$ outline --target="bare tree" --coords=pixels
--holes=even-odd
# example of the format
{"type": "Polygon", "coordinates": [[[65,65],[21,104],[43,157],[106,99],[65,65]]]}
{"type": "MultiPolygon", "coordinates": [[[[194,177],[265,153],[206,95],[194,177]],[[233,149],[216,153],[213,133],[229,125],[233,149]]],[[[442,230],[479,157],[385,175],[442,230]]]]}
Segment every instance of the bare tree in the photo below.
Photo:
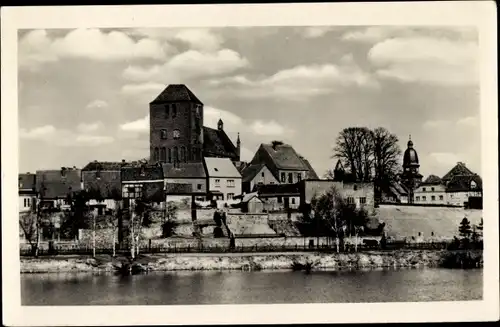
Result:
{"type": "Polygon", "coordinates": [[[379,199],[383,188],[388,186],[396,177],[400,170],[400,164],[399,160],[401,156],[401,150],[398,144],[398,139],[396,135],[392,134],[385,128],[379,127],[374,130],[372,138],[373,140],[373,152],[375,179],[375,195],[377,199],[379,199]]]}
{"type": "Polygon", "coordinates": [[[373,134],[367,127],[349,127],[342,130],[336,140],[336,144],[334,148],[334,157],[342,161],[350,170],[355,179],[362,182],[371,181],[372,177],[373,157],[374,146],[372,138],[373,134]]]}
{"type": "Polygon", "coordinates": [[[29,213],[24,213],[20,215],[19,219],[19,223],[24,235],[24,238],[29,242],[32,254],[35,254],[39,242],[38,237],[37,226],[40,226],[37,223],[37,214],[34,212],[27,212],[29,213]]]}

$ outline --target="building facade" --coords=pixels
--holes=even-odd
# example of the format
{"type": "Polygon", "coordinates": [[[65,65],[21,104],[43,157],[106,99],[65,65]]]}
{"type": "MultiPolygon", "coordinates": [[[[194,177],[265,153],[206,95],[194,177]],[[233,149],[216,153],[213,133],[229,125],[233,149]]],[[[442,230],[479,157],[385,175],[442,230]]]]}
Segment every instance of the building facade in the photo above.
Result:
{"type": "Polygon", "coordinates": [[[195,196],[199,198],[203,198],[207,195],[208,189],[207,177],[203,163],[195,162],[183,163],[176,164],[166,163],[162,165],[165,185],[165,191],[168,202],[168,196],[195,196]]]}
{"type": "Polygon", "coordinates": [[[56,209],[68,209],[70,204],[68,199],[81,191],[83,186],[81,180],[81,170],[74,167],[71,168],[67,167],[63,167],[59,170],[41,170],[36,172],[36,191],[38,195],[38,199],[44,207],[50,207],[56,209]]]}
{"type": "Polygon", "coordinates": [[[216,200],[218,205],[228,205],[240,202],[234,198],[242,194],[242,177],[232,162],[229,158],[218,158],[206,157],[205,162],[206,172],[208,180],[208,184],[209,196],[214,200],[216,200]]]}
{"type": "Polygon", "coordinates": [[[90,196],[89,205],[96,210],[98,215],[103,215],[105,211],[117,209],[119,202],[121,199],[121,167],[125,164],[122,162],[102,162],[94,161],[87,164],[82,170],[82,180],[83,188],[88,194],[90,196]]]}
{"type": "Polygon", "coordinates": [[[36,175],[31,173],[27,173],[23,174],[19,174],[18,179],[19,208],[19,212],[22,213],[29,212],[34,210],[36,206],[36,199],[37,195],[36,190],[36,175]]]}
{"type": "Polygon", "coordinates": [[[414,192],[415,201],[413,202],[416,204],[437,204],[444,205],[449,203],[446,191],[446,187],[438,176],[431,175],[420,184],[414,192]]]}
{"type": "Polygon", "coordinates": [[[280,184],[280,183],[266,165],[267,164],[252,164],[244,168],[241,173],[242,175],[242,188],[243,192],[248,193],[253,192],[258,185],[265,185],[280,184]]]}

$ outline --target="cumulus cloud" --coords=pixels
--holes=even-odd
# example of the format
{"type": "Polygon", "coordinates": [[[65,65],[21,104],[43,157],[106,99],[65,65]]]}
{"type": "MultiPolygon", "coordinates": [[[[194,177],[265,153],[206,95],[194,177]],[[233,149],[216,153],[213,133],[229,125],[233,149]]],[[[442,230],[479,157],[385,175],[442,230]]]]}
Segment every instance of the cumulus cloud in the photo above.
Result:
{"type": "Polygon", "coordinates": [[[404,82],[413,82],[428,83],[440,85],[472,85],[477,84],[479,79],[478,62],[478,48],[476,42],[464,41],[456,41],[444,38],[420,37],[410,37],[408,38],[393,38],[375,44],[368,53],[369,60],[377,67],[376,73],[379,77],[398,80],[404,82]]]}
{"type": "Polygon", "coordinates": [[[125,31],[130,35],[146,37],[154,39],[168,41],[169,43],[180,42],[188,46],[193,49],[211,51],[219,50],[223,42],[222,36],[218,34],[211,28],[137,28],[125,31]]]}
{"type": "Polygon", "coordinates": [[[102,123],[100,122],[95,122],[93,123],[81,123],[77,126],[77,130],[83,133],[87,133],[96,131],[97,130],[102,127],[102,123]]]}
{"type": "Polygon", "coordinates": [[[146,117],[136,120],[124,123],[119,126],[120,130],[129,132],[146,133],[149,131],[149,115],[146,116],[146,117]]]}
{"type": "Polygon", "coordinates": [[[130,66],[125,69],[123,73],[123,78],[136,82],[161,83],[165,81],[165,76],[169,76],[169,79],[174,80],[203,77],[230,73],[249,65],[248,60],[235,51],[228,49],[224,49],[214,52],[202,52],[195,50],[190,50],[174,56],[163,65],[155,65],[147,67],[137,66],[130,66]]]}
{"type": "Polygon", "coordinates": [[[169,48],[167,44],[148,38],[143,38],[136,41],[125,33],[118,31],[103,32],[99,29],[77,29],[69,31],[64,37],[53,37],[48,34],[46,30],[33,30],[24,35],[19,42],[19,63],[21,67],[35,68],[43,63],[56,61],[62,58],[83,58],[103,61],[124,60],[128,60],[140,58],[159,59],[165,58],[169,48]]]}
{"type": "Polygon", "coordinates": [[[104,109],[108,107],[109,105],[106,101],[98,99],[95,100],[90,102],[89,102],[86,107],[88,109],[104,109]]]}
{"type": "Polygon", "coordinates": [[[374,88],[378,87],[378,83],[374,80],[370,74],[362,70],[359,66],[355,64],[351,56],[345,56],[338,65],[331,64],[317,65],[302,65],[280,71],[269,77],[252,79],[242,75],[218,79],[213,79],[208,82],[209,86],[219,88],[223,87],[226,94],[237,94],[238,96],[256,98],[277,97],[294,100],[304,100],[309,97],[335,92],[347,87],[353,87],[374,88]]]}
{"type": "Polygon", "coordinates": [[[345,32],[340,38],[345,41],[350,42],[371,44],[392,38],[411,37],[443,37],[455,40],[466,40],[477,41],[477,33],[476,29],[472,27],[462,26],[436,27],[415,27],[411,28],[399,26],[371,26],[369,27],[357,28],[353,30],[345,32]]]}
{"type": "Polygon", "coordinates": [[[79,146],[95,146],[114,142],[114,138],[110,136],[95,135],[85,134],[89,132],[87,129],[84,133],[78,133],[65,129],[58,129],[51,125],[47,125],[38,127],[30,129],[20,128],[19,133],[20,139],[39,141],[64,147],[79,146]]]}
{"type": "Polygon", "coordinates": [[[324,35],[333,29],[333,27],[329,26],[312,26],[304,29],[303,32],[304,37],[309,38],[318,38],[324,35]]]}

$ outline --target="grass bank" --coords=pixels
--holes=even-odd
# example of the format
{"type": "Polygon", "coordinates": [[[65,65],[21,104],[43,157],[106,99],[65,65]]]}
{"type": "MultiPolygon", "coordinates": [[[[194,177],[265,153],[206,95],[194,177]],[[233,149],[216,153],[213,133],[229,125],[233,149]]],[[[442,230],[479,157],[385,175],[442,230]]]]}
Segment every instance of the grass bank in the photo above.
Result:
{"type": "MultiPolygon", "coordinates": [[[[467,268],[482,267],[482,250],[468,251],[397,250],[399,251],[376,251],[357,253],[291,253],[275,254],[271,253],[253,254],[188,255],[182,254],[159,254],[141,255],[134,263],[140,265],[144,270],[155,271],[204,270],[267,270],[280,269],[301,270],[296,267],[304,267],[308,270],[353,268],[410,267],[432,267],[467,268]]],[[[21,257],[21,273],[79,272],[112,272],[131,261],[124,257],[114,258],[108,255],[101,255],[94,258],[83,256],[60,256],[33,258],[27,257],[21,257]]]]}

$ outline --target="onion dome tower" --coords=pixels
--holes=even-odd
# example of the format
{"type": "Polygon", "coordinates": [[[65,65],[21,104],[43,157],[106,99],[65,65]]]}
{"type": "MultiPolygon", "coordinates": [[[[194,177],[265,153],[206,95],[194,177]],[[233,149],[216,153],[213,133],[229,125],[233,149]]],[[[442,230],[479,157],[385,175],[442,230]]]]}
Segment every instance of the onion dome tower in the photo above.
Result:
{"type": "Polygon", "coordinates": [[[422,180],[422,176],[419,172],[419,168],[420,166],[417,151],[414,149],[410,134],[409,139],[407,144],[407,148],[404,153],[403,158],[403,167],[402,180],[404,184],[408,190],[408,202],[413,204],[414,200],[414,190],[418,187],[422,180]]]}

